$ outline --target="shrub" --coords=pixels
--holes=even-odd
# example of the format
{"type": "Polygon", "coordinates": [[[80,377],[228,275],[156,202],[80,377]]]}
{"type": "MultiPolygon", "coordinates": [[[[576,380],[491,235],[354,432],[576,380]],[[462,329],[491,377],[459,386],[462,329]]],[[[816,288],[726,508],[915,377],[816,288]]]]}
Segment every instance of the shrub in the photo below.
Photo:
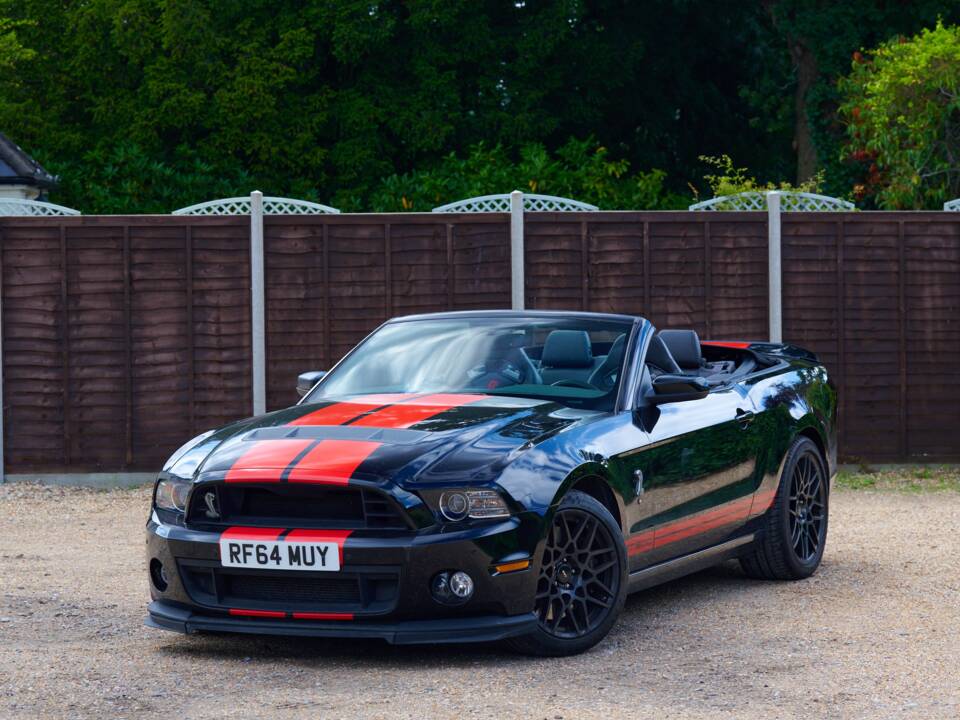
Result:
{"type": "Polygon", "coordinates": [[[863,165],[866,177],[854,187],[854,197],[874,199],[879,207],[889,209],[941,208],[943,202],[960,195],[960,28],[938,24],[932,29],[927,29],[910,39],[894,38],[870,53],[854,53],[851,73],[838,84],[844,97],[840,110],[847,124],[848,140],[845,150],[846,157],[863,165]]]}

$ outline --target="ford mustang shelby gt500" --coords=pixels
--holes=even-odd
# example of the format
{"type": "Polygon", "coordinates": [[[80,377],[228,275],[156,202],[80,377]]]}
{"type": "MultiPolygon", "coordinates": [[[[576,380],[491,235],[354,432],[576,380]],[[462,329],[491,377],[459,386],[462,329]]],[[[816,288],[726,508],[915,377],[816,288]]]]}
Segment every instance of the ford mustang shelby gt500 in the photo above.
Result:
{"type": "Polygon", "coordinates": [[[545,656],[581,652],[606,636],[630,592],[736,557],[751,577],[788,580],[808,577],[819,566],[826,539],[830,480],[836,469],[836,392],[814,354],[786,344],[700,341],[693,330],[657,330],[644,318],[607,314],[491,311],[422,315],[388,321],[327,372],[303,373],[300,404],[199,435],[175,452],[158,476],[147,531],[147,561],[151,592],[148,625],[185,632],[200,631],[380,638],[397,643],[457,642],[507,639],[518,650],[545,656]]]}

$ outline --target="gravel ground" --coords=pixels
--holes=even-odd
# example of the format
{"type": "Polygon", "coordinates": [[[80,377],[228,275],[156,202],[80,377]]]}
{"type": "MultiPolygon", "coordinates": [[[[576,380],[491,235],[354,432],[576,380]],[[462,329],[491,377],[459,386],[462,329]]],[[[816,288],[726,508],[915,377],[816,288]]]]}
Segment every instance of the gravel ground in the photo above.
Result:
{"type": "Polygon", "coordinates": [[[142,549],[147,490],[101,492],[25,485],[0,485],[0,718],[140,718],[167,713],[184,718],[489,718],[664,718],[883,717],[958,718],[960,709],[960,493],[907,493],[841,490],[835,493],[828,549],[820,572],[808,581],[787,584],[749,581],[732,564],[632,596],[618,625],[604,643],[582,657],[531,661],[495,647],[392,647],[382,643],[239,637],[186,637],[142,627],[147,598],[142,549]]]}

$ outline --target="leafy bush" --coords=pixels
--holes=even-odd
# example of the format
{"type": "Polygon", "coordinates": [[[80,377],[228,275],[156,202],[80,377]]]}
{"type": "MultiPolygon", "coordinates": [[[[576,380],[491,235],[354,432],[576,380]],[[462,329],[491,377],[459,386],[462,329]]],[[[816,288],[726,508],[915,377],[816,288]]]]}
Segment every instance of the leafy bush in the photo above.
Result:
{"type": "Polygon", "coordinates": [[[482,142],[471,147],[464,157],[451,152],[434,167],[385,178],[372,195],[372,211],[428,211],[439,205],[470,197],[508,192],[517,189],[527,192],[562,196],[594,204],[603,209],[670,209],[686,207],[686,200],[664,188],[665,172],[657,169],[630,174],[627,160],[611,160],[607,149],[590,138],[583,140],[571,139],[552,155],[539,142],[522,146],[515,158],[500,144],[488,148],[482,142]]]}
{"type": "MultiPolygon", "coordinates": [[[[735,166],[731,157],[725,154],[718,157],[700,156],[700,160],[716,169],[716,173],[708,173],[703,177],[715,198],[728,196],[746,192],[764,192],[776,190],[819,193],[824,182],[824,171],[820,171],[807,181],[795,186],[788,182],[772,183],[761,183],[752,176],[747,168],[735,166]]],[[[719,209],[735,209],[734,204],[720,203],[719,209]]],[[[691,186],[697,200],[700,194],[691,186]]]]}
{"type": "Polygon", "coordinates": [[[769,182],[765,184],[759,182],[751,175],[749,169],[735,167],[730,155],[722,155],[718,157],[700,156],[701,161],[717,169],[717,174],[706,174],[704,177],[714,196],[719,197],[744,192],[757,191],[761,192],[776,190],[819,193],[824,181],[824,174],[822,170],[805,182],[795,186],[788,182],[773,183],[769,182]]]}
{"type": "Polygon", "coordinates": [[[960,29],[938,23],[934,29],[926,29],[911,39],[897,38],[882,44],[871,53],[855,53],[850,74],[839,82],[844,98],[840,111],[847,123],[848,141],[845,151],[848,158],[862,164],[866,177],[853,188],[857,198],[873,198],[879,207],[889,209],[940,208],[944,201],[960,196],[960,29]]]}

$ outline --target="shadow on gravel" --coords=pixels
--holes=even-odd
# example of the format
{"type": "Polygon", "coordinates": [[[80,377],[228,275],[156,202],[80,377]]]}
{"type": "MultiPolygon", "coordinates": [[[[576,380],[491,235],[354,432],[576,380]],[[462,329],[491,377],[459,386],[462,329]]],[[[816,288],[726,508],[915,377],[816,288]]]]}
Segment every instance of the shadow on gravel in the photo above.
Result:
{"type": "MultiPolygon", "coordinates": [[[[174,658],[198,660],[228,660],[248,662],[274,661],[297,662],[305,667],[344,663],[350,664],[358,662],[373,668],[383,665],[394,669],[407,666],[414,669],[426,669],[442,667],[470,667],[494,662],[502,666],[504,662],[514,662],[526,665],[537,660],[516,655],[500,643],[396,646],[377,640],[355,640],[261,636],[204,634],[178,638],[160,646],[157,651],[174,658]]],[[[747,578],[736,564],[727,563],[629,596],[619,624],[619,632],[630,632],[630,627],[651,611],[665,612],[678,605],[745,591],[758,582],[747,578]]],[[[589,652],[603,651],[603,643],[589,652]]]]}

